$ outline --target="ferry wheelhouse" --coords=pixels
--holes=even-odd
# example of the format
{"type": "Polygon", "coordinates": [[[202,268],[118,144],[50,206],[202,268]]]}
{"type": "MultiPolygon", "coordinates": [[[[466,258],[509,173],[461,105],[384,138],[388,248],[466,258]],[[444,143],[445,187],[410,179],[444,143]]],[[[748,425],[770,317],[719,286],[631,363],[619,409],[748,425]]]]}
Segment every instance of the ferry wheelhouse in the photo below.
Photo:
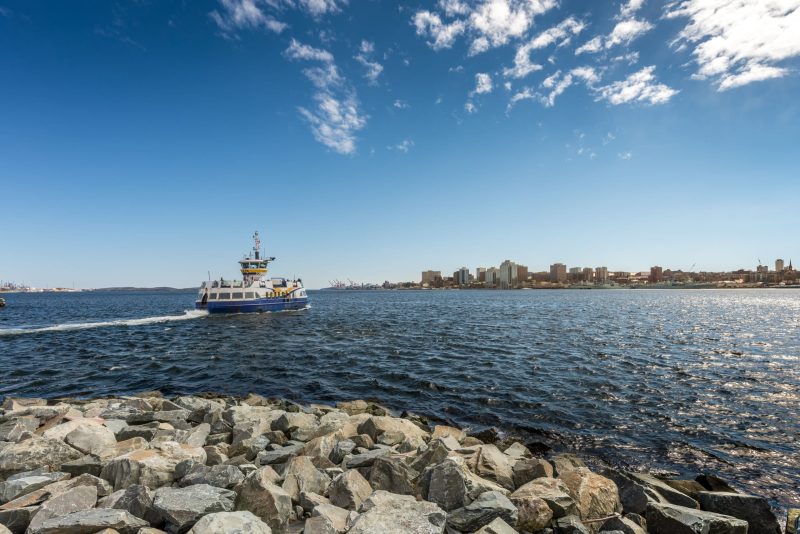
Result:
{"type": "Polygon", "coordinates": [[[275,260],[275,257],[261,258],[259,233],[253,235],[254,241],[253,254],[239,261],[242,277],[241,281],[220,279],[201,283],[195,307],[199,309],[206,309],[210,313],[227,313],[272,312],[305,309],[308,305],[308,296],[300,279],[291,280],[284,278],[266,278],[269,263],[275,260]]]}

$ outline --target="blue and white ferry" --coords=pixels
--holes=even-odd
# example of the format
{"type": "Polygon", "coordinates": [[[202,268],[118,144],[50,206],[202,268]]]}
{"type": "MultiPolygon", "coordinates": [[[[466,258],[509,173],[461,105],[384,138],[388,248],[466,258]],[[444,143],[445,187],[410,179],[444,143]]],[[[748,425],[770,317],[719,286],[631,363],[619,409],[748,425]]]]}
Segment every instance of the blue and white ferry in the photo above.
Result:
{"type": "Polygon", "coordinates": [[[272,312],[304,309],[308,307],[308,296],[300,279],[290,280],[283,278],[266,278],[268,264],[276,259],[273,257],[261,258],[259,233],[253,235],[254,243],[253,254],[239,261],[242,280],[236,281],[220,279],[202,283],[195,305],[197,309],[206,309],[210,313],[227,313],[272,312]]]}

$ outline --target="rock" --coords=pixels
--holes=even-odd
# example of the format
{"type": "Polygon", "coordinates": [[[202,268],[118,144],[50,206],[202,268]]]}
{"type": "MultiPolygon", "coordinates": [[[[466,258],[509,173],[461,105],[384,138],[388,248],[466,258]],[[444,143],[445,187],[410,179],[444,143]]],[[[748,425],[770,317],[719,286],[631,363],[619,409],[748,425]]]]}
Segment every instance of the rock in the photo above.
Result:
{"type": "Polygon", "coordinates": [[[30,416],[24,416],[3,422],[0,426],[0,441],[17,442],[23,434],[35,432],[39,425],[39,421],[37,418],[30,416]]]}
{"type": "Polygon", "coordinates": [[[520,503],[533,497],[539,499],[544,500],[552,511],[554,518],[558,518],[576,514],[578,509],[575,500],[571,494],[569,489],[565,482],[559,479],[547,478],[538,478],[524,485],[511,494],[511,502],[520,503]]]}
{"type": "Polygon", "coordinates": [[[272,534],[270,527],[255,515],[247,511],[240,511],[236,512],[220,512],[209,514],[198,520],[189,532],[189,534],[272,534]]]}
{"type": "Polygon", "coordinates": [[[511,524],[516,524],[518,517],[518,510],[507,497],[501,493],[493,491],[489,491],[481,494],[469,505],[455,510],[448,514],[447,523],[450,527],[460,531],[474,531],[488,524],[493,520],[498,517],[511,524]]]}
{"type": "Polygon", "coordinates": [[[154,493],[153,504],[153,509],[158,512],[171,529],[178,532],[185,532],[204,515],[217,512],[228,512],[233,510],[236,494],[232,491],[203,484],[181,488],[172,488],[166,487],[157,489],[154,493]]]}
{"type": "Polygon", "coordinates": [[[30,506],[28,507],[21,507],[13,509],[4,510],[0,510],[0,525],[2,525],[14,534],[23,534],[27,528],[33,516],[38,510],[40,506],[30,506]]]}
{"type": "Polygon", "coordinates": [[[68,421],[48,427],[48,424],[41,428],[46,428],[43,432],[41,429],[37,432],[46,438],[64,440],[67,434],[80,427],[85,426],[102,426],[103,420],[99,418],[87,418],[79,417],[68,421]]]}
{"type": "Polygon", "coordinates": [[[339,440],[334,446],[328,458],[335,464],[340,464],[346,456],[352,453],[356,446],[355,442],[349,439],[339,440]]]}
{"type": "Polygon", "coordinates": [[[80,458],[83,454],[59,440],[48,438],[32,437],[23,442],[11,444],[0,450],[0,478],[4,479],[13,474],[26,471],[45,466],[49,467],[53,470],[59,470],[62,464],[80,458]]]}
{"type": "Polygon", "coordinates": [[[153,508],[153,503],[154,497],[147,487],[140,485],[132,485],[122,491],[122,494],[111,504],[110,508],[124,510],[135,516],[145,520],[152,524],[158,524],[161,518],[160,514],[153,508]]]}
{"type": "Polygon", "coordinates": [[[299,441],[307,441],[314,437],[319,425],[319,423],[315,415],[306,413],[294,412],[296,413],[285,412],[271,424],[271,430],[279,430],[299,441]]]}
{"type": "Polygon", "coordinates": [[[384,432],[378,436],[377,442],[383,445],[392,446],[401,444],[406,438],[405,434],[399,431],[388,431],[384,432]]]}
{"type": "Polygon", "coordinates": [[[499,491],[504,494],[510,493],[502,487],[490,481],[481,478],[470,471],[466,466],[465,460],[460,457],[450,457],[427,470],[423,477],[427,474],[426,491],[423,491],[423,496],[448,511],[465,506],[485,491],[499,491]]]}
{"type": "Polygon", "coordinates": [[[609,517],[615,513],[623,511],[616,484],[611,480],[600,475],[594,473],[587,468],[577,468],[562,473],[558,476],[566,485],[575,500],[579,517],[584,523],[588,523],[590,530],[596,532],[601,525],[591,520],[609,517]]]}
{"type": "Polygon", "coordinates": [[[516,507],[518,511],[518,519],[516,523],[516,528],[525,531],[537,532],[548,525],[553,517],[553,513],[547,503],[542,499],[531,495],[524,498],[512,498],[512,502],[516,507]]]}
{"type": "Polygon", "coordinates": [[[183,409],[175,409],[173,410],[166,410],[136,414],[126,417],[126,422],[132,425],[147,423],[155,421],[160,422],[165,422],[173,424],[177,427],[182,426],[181,424],[186,422],[191,412],[183,409]]]}
{"type": "Polygon", "coordinates": [[[614,469],[607,468],[601,471],[602,475],[613,481],[617,486],[621,503],[625,513],[644,514],[648,502],[651,500],[645,491],[644,486],[632,479],[629,475],[614,469]]]}
{"type": "Polygon", "coordinates": [[[329,504],[321,504],[313,508],[312,517],[323,517],[330,526],[338,533],[342,533],[346,531],[350,525],[350,521],[356,517],[357,513],[329,504]]]}
{"type": "Polygon", "coordinates": [[[418,427],[408,420],[385,416],[371,416],[358,426],[357,430],[359,434],[368,434],[373,441],[377,441],[378,437],[385,432],[398,432],[404,435],[406,440],[412,440],[423,444],[430,435],[418,427]]]}
{"type": "Polygon", "coordinates": [[[187,433],[179,442],[195,447],[201,447],[205,446],[207,437],[209,436],[211,428],[208,423],[202,423],[188,431],[187,433]]]}
{"type": "Polygon", "coordinates": [[[345,412],[350,415],[354,415],[361,414],[367,412],[369,406],[367,402],[362,400],[355,400],[353,401],[348,401],[338,402],[336,405],[337,408],[345,412]]]}
{"type": "Polygon", "coordinates": [[[513,465],[512,474],[515,488],[518,488],[531,481],[538,478],[547,477],[552,478],[554,471],[552,465],[546,460],[535,458],[521,458],[513,465]]]}
{"type": "Polygon", "coordinates": [[[313,464],[310,458],[306,456],[300,456],[292,459],[289,463],[286,470],[282,487],[290,496],[293,502],[299,502],[301,492],[307,492],[316,493],[322,495],[326,493],[331,480],[327,475],[319,471],[313,464]]]}
{"type": "Polygon", "coordinates": [[[369,485],[376,490],[383,490],[398,494],[414,495],[416,492],[416,480],[419,474],[398,457],[382,456],[375,459],[370,472],[369,485]]]}
{"type": "Polygon", "coordinates": [[[42,472],[38,470],[28,472],[20,473],[11,476],[4,482],[0,483],[0,502],[5,503],[57,481],[68,479],[70,475],[64,472],[42,472]]]}
{"type": "Polygon", "coordinates": [[[147,449],[149,446],[148,441],[143,438],[139,437],[135,437],[127,440],[117,442],[116,451],[116,456],[120,456],[134,451],[139,450],[147,449]]]}
{"type": "Polygon", "coordinates": [[[300,505],[306,513],[310,513],[314,508],[320,504],[331,504],[328,498],[318,494],[312,493],[301,492],[300,497],[300,505]]]}
{"type": "Polygon", "coordinates": [[[716,476],[708,474],[701,474],[694,479],[703,486],[706,490],[710,491],[723,492],[736,493],[736,490],[732,487],[724,480],[716,476]]]}
{"type": "Polygon", "coordinates": [[[748,534],[748,522],[729,516],[670,504],[649,502],[645,514],[649,534],[748,534]]]}
{"type": "Polygon", "coordinates": [[[519,442],[514,442],[503,452],[513,460],[519,460],[525,458],[532,458],[532,454],[526,446],[519,442]]]}
{"type": "Polygon", "coordinates": [[[502,519],[498,517],[474,533],[477,534],[518,534],[518,532],[502,519]]]}
{"type": "Polygon", "coordinates": [[[666,484],[675,490],[697,500],[699,492],[704,491],[709,491],[705,487],[695,480],[689,480],[673,479],[671,480],[661,480],[666,484]]]}
{"type": "Polygon", "coordinates": [[[28,527],[29,534],[37,534],[48,520],[64,516],[71,513],[90,509],[94,507],[97,501],[97,488],[90,486],[79,486],[56,495],[47,500],[40,506],[38,511],[34,514],[28,527]]]}
{"type": "Polygon", "coordinates": [[[590,529],[582,523],[579,517],[574,515],[570,515],[557,519],[554,523],[554,532],[557,534],[590,534],[590,529]]]}
{"type": "Polygon", "coordinates": [[[155,436],[158,429],[158,422],[139,425],[127,425],[114,434],[119,441],[124,441],[136,437],[140,437],[148,441],[152,440],[155,436]]]}
{"type": "Polygon", "coordinates": [[[90,455],[86,455],[76,460],[71,461],[62,464],[61,470],[69,474],[74,477],[84,474],[88,474],[99,477],[102,469],[102,464],[99,458],[90,455]]]}
{"type": "Polygon", "coordinates": [[[190,470],[180,481],[179,485],[183,487],[198,484],[205,484],[221,488],[232,489],[244,480],[245,476],[238,467],[231,465],[216,465],[211,467],[199,465],[190,470]]]}
{"type": "Polygon", "coordinates": [[[81,425],[67,434],[64,440],[67,444],[85,454],[90,454],[101,459],[108,459],[112,457],[116,454],[116,446],[117,442],[113,432],[108,428],[104,426],[92,425],[81,425]]]}
{"type": "Polygon", "coordinates": [[[326,517],[318,516],[306,518],[303,528],[303,534],[307,533],[310,534],[338,534],[338,532],[326,517]]]}
{"type": "Polygon", "coordinates": [[[372,465],[377,457],[386,455],[392,452],[392,450],[388,448],[382,448],[378,449],[374,449],[360,454],[346,456],[343,464],[346,469],[352,469],[362,467],[368,467],[372,465]]]}
{"type": "Polygon", "coordinates": [[[302,454],[319,460],[328,460],[340,438],[335,434],[328,434],[313,438],[305,444],[302,454]]]}
{"type": "Polygon", "coordinates": [[[796,508],[790,508],[787,513],[787,517],[786,534],[800,534],[800,509],[796,508]]]}
{"type": "Polygon", "coordinates": [[[781,528],[766,499],[751,495],[726,492],[699,492],[700,509],[739,518],[748,522],[750,534],[780,534],[781,528]]]}
{"type": "Polygon", "coordinates": [[[422,501],[417,501],[411,496],[395,495],[378,489],[363,505],[361,514],[356,518],[347,534],[442,534],[445,528],[446,518],[446,513],[434,504],[422,501]]]}
{"type": "Polygon", "coordinates": [[[369,483],[357,470],[351,469],[334,478],[328,489],[329,497],[331,503],[339,507],[351,510],[358,510],[363,502],[372,494],[372,489],[369,483]]]}
{"type": "Polygon", "coordinates": [[[257,458],[257,463],[260,465],[268,465],[282,463],[286,462],[301,452],[303,448],[303,444],[291,444],[272,451],[263,451],[258,453],[257,458]]]}
{"type": "Polygon", "coordinates": [[[270,528],[278,532],[284,532],[292,512],[292,504],[291,497],[281,488],[274,484],[277,475],[274,470],[268,467],[264,467],[248,475],[241,484],[236,502],[236,509],[240,511],[250,511],[270,526],[270,528]]]}
{"type": "Polygon", "coordinates": [[[627,473],[631,478],[645,487],[650,488],[658,492],[668,503],[691,508],[699,508],[698,502],[687,495],[675,489],[659,479],[647,474],[639,473],[627,473]]]}
{"type": "Polygon", "coordinates": [[[206,453],[207,458],[206,465],[211,466],[223,464],[228,461],[228,457],[225,453],[223,448],[218,445],[204,446],[203,449],[206,453]]]}
{"type": "Polygon", "coordinates": [[[609,532],[614,531],[621,532],[624,534],[647,534],[646,529],[630,519],[622,517],[614,517],[603,523],[600,532],[609,532]]]}
{"type": "Polygon", "coordinates": [[[37,534],[91,534],[108,528],[116,530],[121,534],[137,534],[140,528],[149,526],[146,521],[135,517],[123,510],[103,509],[91,509],[72,513],[64,516],[52,518],[44,522],[37,534]]]}
{"type": "Polygon", "coordinates": [[[427,445],[426,447],[410,464],[413,469],[419,472],[423,472],[426,467],[438,464],[439,463],[449,456],[449,449],[443,442],[441,439],[432,439],[427,445]]]}
{"type": "Polygon", "coordinates": [[[436,425],[433,430],[431,437],[431,439],[435,439],[445,437],[450,437],[454,438],[458,443],[462,442],[466,438],[466,434],[464,431],[454,427],[445,425],[436,425]]]}
{"type": "Polygon", "coordinates": [[[357,448],[362,448],[368,450],[374,448],[375,444],[373,439],[369,435],[365,434],[358,434],[349,438],[355,443],[357,448]]]}
{"type": "Polygon", "coordinates": [[[554,467],[555,475],[558,476],[569,471],[580,468],[585,468],[586,466],[582,459],[573,454],[559,454],[552,457],[551,461],[554,467]]]}
{"type": "Polygon", "coordinates": [[[110,482],[115,489],[123,489],[133,484],[141,484],[151,488],[157,488],[171,483],[175,478],[175,469],[177,464],[184,460],[190,459],[202,464],[206,461],[205,451],[201,448],[173,442],[157,443],[158,449],[137,450],[117,457],[110,461],[101,471],[101,477],[110,482]]]}
{"type": "Polygon", "coordinates": [[[474,472],[483,478],[493,481],[507,489],[514,491],[513,470],[511,458],[502,453],[495,445],[483,445],[478,447],[477,454],[474,463],[474,472]]]}

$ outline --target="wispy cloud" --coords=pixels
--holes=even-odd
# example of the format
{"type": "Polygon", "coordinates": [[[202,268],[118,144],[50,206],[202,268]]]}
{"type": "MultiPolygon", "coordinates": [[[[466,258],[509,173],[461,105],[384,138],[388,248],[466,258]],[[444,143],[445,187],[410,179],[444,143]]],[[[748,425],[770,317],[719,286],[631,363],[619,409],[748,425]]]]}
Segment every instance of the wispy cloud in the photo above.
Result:
{"type": "Polygon", "coordinates": [[[341,154],[353,154],[356,150],[356,133],[366,125],[367,117],[362,114],[355,91],[340,74],[334,60],[334,56],[328,51],[305,44],[293,39],[284,54],[288,59],[302,61],[314,61],[322,65],[306,68],[303,72],[316,88],[313,98],[314,107],[298,107],[301,116],[310,124],[314,139],[341,154]]]}
{"type": "Polygon", "coordinates": [[[597,100],[605,100],[614,105],[629,103],[662,104],[667,102],[680,91],[656,81],[654,73],[655,65],[646,67],[630,75],[624,80],[615,82],[597,89],[597,100]]]}
{"type": "Polygon", "coordinates": [[[280,33],[287,28],[287,24],[277,20],[272,16],[265,13],[257,3],[257,0],[219,0],[221,10],[212,10],[209,15],[219,28],[222,35],[228,38],[238,38],[237,32],[241,30],[250,30],[265,29],[276,33],[280,33]]]}
{"type": "Polygon", "coordinates": [[[637,38],[653,29],[655,26],[646,20],[638,19],[634,17],[644,4],[644,0],[630,0],[621,5],[619,14],[614,18],[618,21],[610,33],[605,36],[596,36],[591,39],[575,50],[576,55],[587,53],[594,53],[620,45],[628,45],[637,38]]]}
{"type": "Polygon", "coordinates": [[[399,99],[395,99],[392,105],[394,108],[399,109],[406,109],[410,108],[410,106],[408,102],[404,100],[399,99]]]}
{"type": "Polygon", "coordinates": [[[622,152],[618,153],[618,158],[624,160],[628,160],[632,159],[633,155],[630,151],[624,151],[626,152],[622,152]]]}
{"type": "Polygon", "coordinates": [[[665,17],[670,19],[685,18],[690,19],[674,44],[687,44],[694,47],[693,54],[698,67],[695,77],[701,79],[713,79],[720,92],[754,82],[787,76],[792,71],[781,63],[789,59],[800,57],[800,0],[751,0],[734,2],[719,0],[685,0],[668,5],[665,17]]]}
{"type": "Polygon", "coordinates": [[[395,150],[404,153],[408,153],[414,145],[414,141],[410,139],[406,139],[395,145],[386,146],[388,150],[395,150]]]}
{"type": "Polygon", "coordinates": [[[569,43],[572,37],[581,33],[586,27],[585,23],[573,17],[569,17],[557,25],[544,31],[517,48],[514,60],[514,67],[504,69],[504,76],[522,79],[531,73],[542,69],[542,65],[532,62],[530,57],[532,52],[555,44],[560,47],[569,43]]]}
{"type": "Polygon", "coordinates": [[[366,69],[364,76],[368,81],[370,85],[377,85],[377,81],[384,68],[381,64],[373,60],[374,47],[374,43],[362,39],[358,54],[353,58],[366,69]]]}
{"type": "Polygon", "coordinates": [[[487,73],[477,73],[475,77],[476,79],[476,86],[474,90],[470,93],[471,95],[480,94],[487,94],[493,91],[493,84],[491,76],[487,73]]]}

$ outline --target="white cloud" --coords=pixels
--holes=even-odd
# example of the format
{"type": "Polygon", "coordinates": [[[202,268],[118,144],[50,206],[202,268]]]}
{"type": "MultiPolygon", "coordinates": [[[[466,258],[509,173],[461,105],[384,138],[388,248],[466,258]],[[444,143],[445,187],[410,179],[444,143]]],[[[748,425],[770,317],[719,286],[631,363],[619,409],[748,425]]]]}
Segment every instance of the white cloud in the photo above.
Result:
{"type": "Polygon", "coordinates": [[[328,91],[320,91],[314,95],[315,107],[311,109],[303,107],[299,108],[300,113],[310,124],[314,138],[321,143],[341,154],[351,154],[355,152],[356,144],[355,133],[366,125],[366,117],[361,114],[358,108],[358,102],[353,94],[347,94],[342,97],[338,97],[328,91]]]}
{"type": "Polygon", "coordinates": [[[356,132],[365,126],[367,118],[359,111],[359,103],[354,90],[348,85],[346,80],[340,75],[332,54],[326,50],[313,47],[293,39],[283,55],[293,60],[322,62],[320,66],[305,68],[303,72],[316,88],[313,98],[315,104],[312,108],[298,107],[299,112],[309,124],[315,139],[337,152],[343,154],[353,154],[356,148],[356,132]]]}
{"type": "Polygon", "coordinates": [[[628,151],[624,152],[618,153],[618,157],[623,160],[628,160],[632,159],[633,155],[630,151],[628,151]]]}
{"type": "Polygon", "coordinates": [[[519,102],[524,100],[535,99],[539,98],[539,95],[530,88],[525,86],[523,89],[514,94],[511,98],[507,107],[507,113],[519,102]]]}
{"type": "Polygon", "coordinates": [[[407,101],[396,99],[393,103],[393,107],[399,109],[406,109],[410,108],[410,106],[407,101]]]}
{"type": "Polygon", "coordinates": [[[471,95],[478,94],[486,94],[490,93],[493,89],[493,84],[492,79],[490,75],[486,73],[477,73],[475,79],[476,77],[476,85],[475,89],[471,93],[471,95]]]}
{"type": "Polygon", "coordinates": [[[630,75],[624,81],[618,81],[602,87],[597,88],[597,100],[605,100],[614,105],[629,103],[664,104],[680,91],[656,82],[654,74],[655,66],[648,66],[630,75]]]}
{"type": "Polygon", "coordinates": [[[414,140],[406,139],[401,142],[395,145],[391,146],[387,146],[387,150],[396,150],[407,154],[414,145],[414,140]]]}
{"type": "Polygon", "coordinates": [[[557,42],[559,47],[568,44],[572,36],[580,34],[586,26],[584,22],[573,17],[569,17],[556,26],[550,28],[544,31],[526,43],[518,47],[514,59],[514,67],[505,69],[503,74],[508,77],[519,78],[523,78],[531,73],[542,69],[541,65],[532,62],[530,56],[532,51],[550,46],[557,42]]]}
{"type": "Polygon", "coordinates": [[[734,2],[722,0],[682,0],[667,7],[666,18],[688,18],[689,22],[680,33],[674,44],[679,46],[688,45],[694,47],[693,54],[698,67],[696,78],[715,80],[720,92],[757,81],[786,76],[791,70],[779,64],[789,59],[800,57],[800,0],[743,0],[734,2]]]}
{"type": "Polygon", "coordinates": [[[600,51],[603,47],[603,38],[600,36],[596,36],[575,50],[575,54],[578,55],[585,53],[594,53],[600,51]]]}
{"type": "Polygon", "coordinates": [[[303,44],[293,38],[290,43],[289,47],[284,51],[284,55],[290,59],[299,60],[315,60],[325,62],[333,62],[334,58],[332,54],[329,51],[313,47],[309,45],[303,44]]]}
{"type": "Polygon", "coordinates": [[[605,48],[609,48],[621,44],[627,45],[640,36],[654,28],[653,24],[645,20],[629,19],[617,23],[614,28],[605,41],[605,48]]]}
{"type": "Polygon", "coordinates": [[[436,11],[422,10],[415,13],[412,20],[418,35],[429,37],[428,45],[435,50],[451,47],[459,36],[466,34],[470,38],[469,54],[474,55],[508,43],[512,39],[524,38],[532,26],[535,17],[558,6],[557,0],[479,0],[468,3],[460,0],[439,0],[436,11]]]}
{"type": "Polygon", "coordinates": [[[359,53],[353,58],[366,69],[364,76],[368,81],[370,85],[376,85],[378,78],[384,69],[382,65],[376,61],[373,60],[372,55],[374,51],[374,43],[364,40],[363,39],[359,48],[359,53]]]}
{"type": "Polygon", "coordinates": [[[469,101],[465,103],[464,108],[467,113],[472,114],[477,112],[477,107],[471,102],[469,101]]]}
{"type": "MultiPolygon", "coordinates": [[[[346,5],[348,1],[344,0],[339,1],[335,0],[297,0],[298,6],[316,17],[323,15],[330,12],[338,12],[340,9],[339,3],[346,5]]],[[[286,0],[286,3],[290,5],[292,4],[291,0],[286,0]]]]}
{"type": "Polygon", "coordinates": [[[599,81],[600,77],[594,68],[585,66],[571,69],[571,70],[563,73],[560,69],[546,78],[541,82],[540,87],[545,90],[544,93],[534,92],[531,88],[527,87],[512,96],[508,106],[507,111],[519,102],[523,100],[536,99],[545,107],[553,107],[557,98],[566,91],[569,87],[577,82],[581,82],[589,88],[593,88],[599,81]]]}
{"type": "Polygon", "coordinates": [[[266,29],[279,34],[288,26],[267,14],[257,5],[258,0],[220,0],[221,11],[214,10],[208,14],[220,29],[223,35],[229,38],[236,37],[236,30],[245,30],[266,29]]]}
{"type": "Polygon", "coordinates": [[[640,10],[644,3],[644,0],[630,0],[621,6],[619,18],[623,19],[626,18],[632,17],[636,12],[640,10]]]}
{"type": "Polygon", "coordinates": [[[613,141],[616,137],[612,132],[608,132],[603,138],[602,141],[602,145],[606,145],[613,141]]]}

